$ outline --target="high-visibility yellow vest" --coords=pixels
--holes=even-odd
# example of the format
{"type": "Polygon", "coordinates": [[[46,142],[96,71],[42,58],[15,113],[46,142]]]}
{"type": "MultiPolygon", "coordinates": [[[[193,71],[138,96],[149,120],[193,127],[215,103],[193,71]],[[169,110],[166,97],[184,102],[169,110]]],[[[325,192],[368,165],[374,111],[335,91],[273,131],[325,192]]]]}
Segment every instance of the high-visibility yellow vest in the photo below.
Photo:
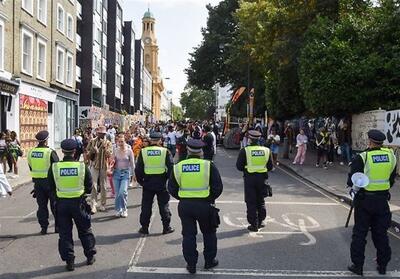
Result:
{"type": "Polygon", "coordinates": [[[146,175],[158,174],[162,174],[166,172],[167,168],[165,163],[167,154],[167,149],[163,147],[155,146],[151,146],[143,149],[141,150],[144,164],[144,171],[146,175]]]}
{"type": "Polygon", "coordinates": [[[55,181],[56,187],[56,191],[57,197],[62,198],[77,198],[81,197],[84,193],[85,164],[83,162],[63,161],[62,162],[54,163],[52,169],[55,181]]]}
{"type": "Polygon", "coordinates": [[[396,158],[392,150],[387,148],[382,148],[379,150],[375,150],[362,152],[360,155],[364,163],[364,173],[368,176],[369,180],[369,185],[364,189],[367,191],[382,191],[390,189],[390,183],[389,179],[396,165],[396,158]]]}
{"type": "Polygon", "coordinates": [[[266,166],[270,156],[270,149],[262,146],[247,146],[246,148],[245,146],[246,157],[246,161],[247,163],[245,167],[248,173],[264,173],[268,172],[268,171],[266,166]]]}
{"type": "Polygon", "coordinates": [[[211,162],[207,160],[193,158],[191,159],[184,160],[174,166],[174,175],[179,187],[178,197],[182,198],[205,198],[209,197],[210,193],[210,176],[211,162]]]}
{"type": "Polygon", "coordinates": [[[28,163],[31,168],[31,174],[32,178],[47,178],[49,169],[50,169],[51,163],[51,157],[52,149],[51,149],[47,147],[36,147],[29,151],[27,158],[28,159],[28,163]]]}

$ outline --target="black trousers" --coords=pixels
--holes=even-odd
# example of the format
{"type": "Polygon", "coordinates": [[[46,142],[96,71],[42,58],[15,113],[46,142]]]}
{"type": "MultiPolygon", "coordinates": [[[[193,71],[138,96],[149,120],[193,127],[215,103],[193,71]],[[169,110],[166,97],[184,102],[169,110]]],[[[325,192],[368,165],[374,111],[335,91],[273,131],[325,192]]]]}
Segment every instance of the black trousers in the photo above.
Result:
{"type": "Polygon", "coordinates": [[[247,219],[250,225],[257,227],[265,220],[267,215],[264,197],[265,187],[265,179],[259,176],[254,176],[250,175],[244,178],[245,184],[244,188],[245,190],[245,199],[247,210],[247,219]]]}
{"type": "Polygon", "coordinates": [[[73,260],[75,258],[74,253],[74,244],[72,236],[73,222],[74,222],[77,228],[79,237],[86,257],[90,257],[96,254],[95,243],[95,238],[92,232],[91,225],[91,215],[83,207],[81,203],[81,199],[62,199],[57,201],[57,214],[59,226],[59,240],[58,244],[60,256],[63,261],[73,260]]]}
{"type": "Polygon", "coordinates": [[[140,223],[142,227],[148,228],[150,223],[150,219],[152,214],[152,208],[154,197],[156,194],[160,214],[162,223],[164,228],[168,228],[170,225],[171,217],[171,213],[169,209],[169,204],[170,196],[166,189],[161,190],[157,191],[151,190],[147,190],[143,187],[142,197],[141,210],[140,219],[140,223]]]}
{"type": "Polygon", "coordinates": [[[217,243],[216,228],[212,223],[212,208],[209,202],[203,201],[197,201],[183,200],[179,202],[178,209],[179,216],[182,224],[182,233],[183,237],[182,246],[184,258],[188,265],[192,266],[196,266],[198,259],[198,255],[196,239],[197,231],[197,222],[203,235],[204,249],[203,253],[206,264],[213,261],[217,254],[217,243]]]}
{"type": "Polygon", "coordinates": [[[37,215],[38,221],[41,227],[43,228],[47,228],[49,224],[49,215],[48,204],[50,201],[50,208],[53,215],[55,219],[55,225],[57,228],[57,221],[55,209],[55,195],[50,189],[49,185],[39,184],[35,183],[34,190],[35,188],[36,195],[36,199],[38,206],[37,215]]]}
{"type": "Polygon", "coordinates": [[[389,241],[387,231],[391,224],[391,213],[386,196],[378,196],[376,195],[372,196],[366,195],[363,197],[356,197],[354,204],[354,213],[355,223],[353,231],[351,246],[351,260],[356,265],[363,266],[365,257],[364,255],[367,235],[371,227],[372,239],[377,252],[377,263],[381,266],[386,267],[391,258],[391,249],[389,245],[389,241]]]}

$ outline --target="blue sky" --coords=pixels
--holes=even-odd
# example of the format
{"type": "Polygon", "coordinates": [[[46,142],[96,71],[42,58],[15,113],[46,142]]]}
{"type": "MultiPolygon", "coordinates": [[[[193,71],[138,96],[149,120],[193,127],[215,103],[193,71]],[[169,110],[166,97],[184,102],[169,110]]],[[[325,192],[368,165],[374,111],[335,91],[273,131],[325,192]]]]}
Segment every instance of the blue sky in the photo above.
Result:
{"type": "Polygon", "coordinates": [[[201,31],[201,27],[206,26],[207,14],[206,4],[210,3],[214,5],[218,4],[221,0],[122,0],[124,13],[124,20],[133,20],[136,28],[137,38],[141,37],[141,20],[145,12],[149,6],[156,19],[156,30],[159,47],[159,62],[164,78],[169,76],[170,80],[164,80],[167,90],[172,90],[174,93],[174,103],[178,104],[179,96],[187,82],[184,70],[188,65],[189,52],[202,41],[201,31]]]}

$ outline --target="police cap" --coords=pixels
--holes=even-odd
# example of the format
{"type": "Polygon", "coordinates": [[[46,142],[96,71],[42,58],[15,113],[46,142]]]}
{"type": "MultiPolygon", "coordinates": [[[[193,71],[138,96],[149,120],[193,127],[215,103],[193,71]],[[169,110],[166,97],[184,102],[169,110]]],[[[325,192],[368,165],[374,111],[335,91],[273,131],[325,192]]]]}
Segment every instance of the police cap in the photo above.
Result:
{"type": "Polygon", "coordinates": [[[158,140],[162,138],[162,134],[159,132],[152,132],[154,133],[150,133],[150,140],[158,140]]]}
{"type": "Polygon", "coordinates": [[[42,142],[47,140],[49,136],[49,132],[45,130],[38,132],[35,137],[39,142],[42,142]]]}
{"type": "Polygon", "coordinates": [[[248,133],[249,138],[252,139],[259,139],[261,137],[261,133],[259,131],[255,130],[249,130],[248,133]]]}
{"type": "Polygon", "coordinates": [[[189,139],[187,142],[187,147],[188,151],[192,152],[193,153],[198,153],[202,152],[202,148],[204,145],[203,141],[198,139],[189,139]]]}
{"type": "Polygon", "coordinates": [[[61,147],[63,152],[71,152],[77,149],[77,142],[73,139],[66,139],[61,142],[61,147]]]}
{"type": "Polygon", "coordinates": [[[382,144],[386,139],[386,137],[384,133],[376,129],[372,129],[368,131],[368,138],[373,142],[378,144],[382,144]]]}

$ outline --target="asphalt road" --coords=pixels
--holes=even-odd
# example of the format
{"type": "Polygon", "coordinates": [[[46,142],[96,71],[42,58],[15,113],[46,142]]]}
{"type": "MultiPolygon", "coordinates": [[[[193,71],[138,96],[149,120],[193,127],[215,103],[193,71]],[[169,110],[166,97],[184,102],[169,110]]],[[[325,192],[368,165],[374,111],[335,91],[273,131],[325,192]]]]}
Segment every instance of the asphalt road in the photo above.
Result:
{"type": "MultiPolygon", "coordinates": [[[[270,183],[273,187],[274,196],[267,199],[268,207],[267,227],[258,233],[250,233],[246,230],[247,226],[241,174],[233,167],[236,161],[237,151],[226,151],[221,148],[216,159],[216,163],[223,177],[224,191],[217,204],[221,211],[221,225],[218,231],[218,258],[221,264],[213,271],[201,270],[204,263],[202,256],[202,236],[198,236],[199,261],[197,278],[345,278],[353,276],[345,270],[349,260],[349,250],[352,222],[349,229],[343,228],[349,207],[307,184],[280,168],[270,175],[270,183]]],[[[96,237],[98,254],[96,263],[92,266],[85,266],[85,259],[76,231],[74,234],[77,269],[73,272],[66,272],[58,253],[58,235],[54,234],[43,236],[38,234],[40,229],[35,216],[36,204],[29,194],[31,187],[26,186],[17,190],[12,199],[0,199],[0,279],[25,278],[149,278],[192,278],[185,270],[185,262],[181,253],[180,221],[177,215],[177,202],[171,199],[172,220],[177,232],[165,236],[161,235],[162,228],[158,210],[155,206],[149,237],[142,237],[137,233],[139,222],[141,189],[129,189],[129,216],[126,220],[113,217],[113,200],[109,199],[108,212],[94,215],[92,224],[96,237]]],[[[400,278],[400,273],[396,271],[400,266],[400,233],[390,232],[390,239],[393,252],[392,259],[388,267],[389,273],[385,277],[400,278]]],[[[375,252],[370,238],[367,245],[365,268],[366,277],[379,278],[374,265],[375,252]]],[[[54,229],[51,221],[50,233],[54,229]]]]}

